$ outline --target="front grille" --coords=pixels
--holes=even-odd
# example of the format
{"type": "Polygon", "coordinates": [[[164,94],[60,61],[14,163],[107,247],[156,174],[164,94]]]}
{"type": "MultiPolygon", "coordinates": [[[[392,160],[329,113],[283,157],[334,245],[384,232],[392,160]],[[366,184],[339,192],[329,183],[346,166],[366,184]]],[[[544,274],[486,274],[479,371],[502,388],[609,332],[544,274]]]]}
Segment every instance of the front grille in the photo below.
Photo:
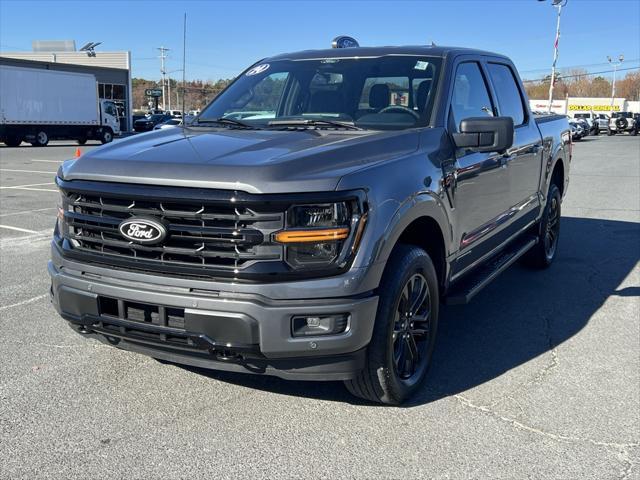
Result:
{"type": "MultiPolygon", "coordinates": [[[[160,199],[145,195],[145,186],[135,185],[136,194],[128,196],[116,193],[78,191],[63,189],[66,207],[64,214],[66,229],[64,235],[68,243],[67,247],[77,254],[85,254],[100,258],[102,262],[129,259],[132,268],[140,269],[152,265],[154,270],[164,267],[192,267],[204,272],[211,270],[238,273],[258,262],[281,261],[283,257],[282,246],[271,241],[271,234],[283,227],[284,211],[269,211],[259,206],[233,205],[233,200],[223,196],[217,196],[210,201],[200,198],[174,198],[160,199]],[[149,245],[130,242],[121,235],[118,228],[121,222],[132,217],[153,218],[167,225],[168,235],[161,243],[149,245]]],[[[155,193],[158,187],[151,187],[155,193]]]]}

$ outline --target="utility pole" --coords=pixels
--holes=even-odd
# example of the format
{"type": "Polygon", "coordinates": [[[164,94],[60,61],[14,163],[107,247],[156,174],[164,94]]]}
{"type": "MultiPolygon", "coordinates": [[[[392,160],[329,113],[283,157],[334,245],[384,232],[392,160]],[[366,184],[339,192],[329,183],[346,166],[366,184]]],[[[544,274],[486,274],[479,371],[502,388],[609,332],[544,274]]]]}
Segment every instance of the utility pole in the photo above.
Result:
{"type": "Polygon", "coordinates": [[[167,58],[166,51],[167,53],[170,49],[161,46],[161,47],[157,48],[160,52],[161,67],[162,81],[162,107],[164,111],[166,107],[165,98],[166,100],[165,91],[166,78],[165,59],[167,58]]]}
{"type": "MultiPolygon", "coordinates": [[[[552,6],[557,7],[557,20],[556,33],[554,45],[554,57],[552,67],[551,78],[551,82],[549,90],[549,96],[548,113],[552,113],[553,94],[554,86],[556,79],[556,66],[558,58],[559,50],[560,29],[560,25],[561,11],[563,6],[566,6],[568,0],[552,0],[552,6]]],[[[540,1],[545,1],[543,0],[537,0],[540,1]]]]}
{"type": "Polygon", "coordinates": [[[611,99],[610,111],[612,117],[613,116],[614,110],[615,89],[616,87],[616,76],[617,68],[622,64],[624,60],[624,55],[620,54],[617,62],[613,61],[609,55],[607,58],[608,62],[614,67],[611,99]]]}

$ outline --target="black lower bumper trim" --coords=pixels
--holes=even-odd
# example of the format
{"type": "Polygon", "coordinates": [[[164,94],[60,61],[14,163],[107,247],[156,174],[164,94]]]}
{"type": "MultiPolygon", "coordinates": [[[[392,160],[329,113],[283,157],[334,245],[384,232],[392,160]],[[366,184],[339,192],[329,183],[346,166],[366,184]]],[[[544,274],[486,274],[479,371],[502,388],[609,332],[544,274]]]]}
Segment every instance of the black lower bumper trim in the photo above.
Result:
{"type": "Polygon", "coordinates": [[[364,366],[366,348],[347,354],[326,356],[298,357],[270,359],[261,354],[258,345],[230,344],[219,344],[205,335],[164,327],[149,325],[139,325],[135,322],[125,321],[118,319],[84,315],[80,318],[63,313],[62,315],[76,332],[124,350],[143,354],[170,362],[208,369],[243,373],[264,374],[291,380],[331,381],[352,379],[364,366]]]}

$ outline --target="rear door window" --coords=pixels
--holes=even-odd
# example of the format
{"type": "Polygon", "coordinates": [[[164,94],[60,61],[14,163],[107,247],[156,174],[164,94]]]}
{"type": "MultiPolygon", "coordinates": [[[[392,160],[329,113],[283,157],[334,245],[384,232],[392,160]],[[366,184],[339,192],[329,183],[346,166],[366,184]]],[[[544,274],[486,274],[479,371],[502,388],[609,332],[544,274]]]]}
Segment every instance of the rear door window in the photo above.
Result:
{"type": "Polygon", "coordinates": [[[513,73],[510,67],[503,64],[489,63],[488,68],[490,77],[494,87],[497,99],[500,115],[513,117],[515,127],[525,123],[525,113],[523,100],[513,73]]]}

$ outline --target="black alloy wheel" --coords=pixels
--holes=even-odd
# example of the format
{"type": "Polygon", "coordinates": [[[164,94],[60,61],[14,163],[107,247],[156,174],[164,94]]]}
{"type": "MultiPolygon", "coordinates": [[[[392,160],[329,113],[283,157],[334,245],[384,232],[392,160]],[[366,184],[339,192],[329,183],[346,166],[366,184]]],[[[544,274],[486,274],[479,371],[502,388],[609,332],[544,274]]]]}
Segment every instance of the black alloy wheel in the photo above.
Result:
{"type": "Polygon", "coordinates": [[[531,233],[537,237],[537,242],[522,258],[523,263],[533,268],[542,269],[549,267],[553,262],[556,256],[560,234],[561,216],[561,207],[562,197],[558,186],[553,182],[549,188],[546,204],[540,221],[532,228],[531,233]]]}
{"type": "Polygon", "coordinates": [[[555,255],[558,243],[560,223],[560,207],[559,198],[555,196],[548,199],[550,203],[544,236],[544,243],[545,255],[551,261],[555,255]]]}
{"type": "Polygon", "coordinates": [[[394,367],[397,374],[402,381],[413,384],[417,378],[421,377],[422,371],[427,367],[426,357],[423,353],[430,340],[431,330],[430,320],[431,316],[431,300],[426,278],[420,273],[416,273],[405,284],[398,302],[392,335],[394,367]]]}
{"type": "Polygon", "coordinates": [[[426,251],[416,245],[398,244],[390,255],[378,290],[378,305],[372,337],[367,349],[364,368],[352,379],[345,381],[345,385],[352,394],[368,401],[398,406],[420,390],[426,378],[434,351],[438,320],[439,302],[439,286],[434,264],[426,251]]]}

